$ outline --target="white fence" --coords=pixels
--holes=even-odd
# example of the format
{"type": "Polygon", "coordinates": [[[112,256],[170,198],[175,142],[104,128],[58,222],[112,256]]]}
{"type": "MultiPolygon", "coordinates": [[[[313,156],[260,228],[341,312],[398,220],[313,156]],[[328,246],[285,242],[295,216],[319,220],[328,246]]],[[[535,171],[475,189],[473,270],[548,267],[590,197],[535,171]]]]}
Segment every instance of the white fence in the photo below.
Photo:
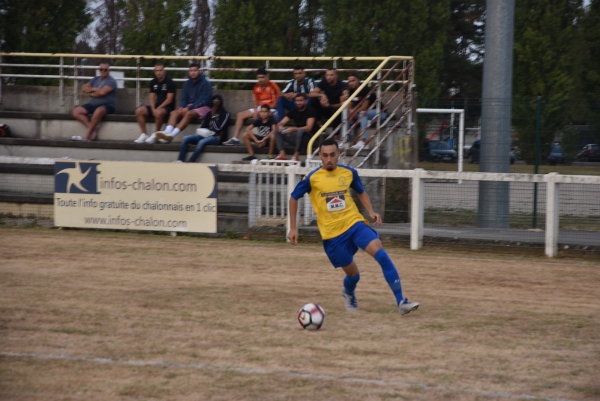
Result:
{"type": "MultiPolygon", "coordinates": [[[[600,185],[600,176],[592,176],[561,175],[554,173],[543,175],[499,173],[455,172],[426,171],[422,169],[406,170],[361,169],[357,171],[361,177],[399,178],[408,178],[412,180],[410,247],[413,251],[421,248],[423,244],[424,212],[424,181],[432,179],[443,180],[497,181],[506,182],[541,183],[546,184],[545,231],[545,254],[550,257],[556,257],[558,250],[559,218],[559,197],[561,184],[600,185]]],[[[276,174],[287,177],[287,199],[301,177],[309,173],[315,167],[283,166],[236,165],[228,164],[219,166],[219,170],[226,172],[243,172],[261,174],[276,174]]],[[[258,203],[250,197],[250,207],[256,208],[258,203]]],[[[310,207],[309,202],[305,199],[305,208],[310,207]]],[[[286,225],[289,231],[289,219],[286,225]]],[[[305,224],[309,221],[305,217],[305,224]]]]}

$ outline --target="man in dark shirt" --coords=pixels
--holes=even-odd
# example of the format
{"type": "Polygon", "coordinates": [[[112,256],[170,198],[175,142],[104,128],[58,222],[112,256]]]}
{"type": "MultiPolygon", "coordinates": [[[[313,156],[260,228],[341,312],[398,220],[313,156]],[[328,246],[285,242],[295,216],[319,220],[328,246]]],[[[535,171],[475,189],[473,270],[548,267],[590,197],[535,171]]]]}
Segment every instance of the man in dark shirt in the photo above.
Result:
{"type": "MultiPolygon", "coordinates": [[[[331,68],[326,71],[325,78],[322,79],[314,90],[306,96],[310,98],[318,98],[319,102],[312,102],[311,105],[315,109],[317,116],[317,121],[325,122],[327,120],[337,111],[343,102],[341,99],[344,89],[346,89],[346,84],[338,79],[337,71],[333,68],[331,68]]],[[[329,127],[334,128],[340,124],[342,117],[340,113],[329,127]]]]}
{"type": "Polygon", "coordinates": [[[155,132],[160,130],[164,121],[170,114],[173,110],[176,103],[175,98],[176,90],[176,86],[172,79],[166,76],[164,64],[155,64],[154,71],[155,77],[150,83],[149,105],[140,107],[135,112],[137,120],[142,132],[139,138],[133,142],[138,143],[156,143],[156,136],[153,134],[150,136],[146,134],[146,119],[149,115],[154,117],[156,127],[155,132]]]}
{"type": "MultiPolygon", "coordinates": [[[[372,88],[364,87],[352,100],[348,107],[349,112],[348,117],[349,124],[353,124],[358,120],[360,120],[361,133],[364,131],[360,138],[356,138],[354,139],[352,148],[357,149],[363,148],[368,149],[368,145],[365,145],[365,142],[368,137],[368,133],[366,130],[369,121],[373,119],[377,113],[377,109],[375,108],[367,109],[376,101],[376,97],[375,93],[371,94],[366,100],[362,101],[368,94],[372,88]]],[[[356,73],[350,73],[348,76],[348,87],[349,95],[352,95],[361,84],[359,77],[356,73]]],[[[387,118],[387,114],[383,111],[380,116],[381,120],[387,118]]]]}
{"type": "Polygon", "coordinates": [[[276,123],[275,119],[271,114],[269,105],[262,105],[260,108],[259,117],[250,124],[242,136],[243,141],[248,149],[249,154],[241,160],[248,161],[256,159],[255,153],[251,143],[255,142],[257,147],[269,146],[269,154],[268,158],[272,160],[275,146],[275,139],[276,123]]]}
{"type": "Polygon", "coordinates": [[[307,143],[311,135],[317,132],[315,121],[316,119],[316,114],[313,108],[307,106],[307,102],[306,95],[302,93],[297,93],[295,98],[296,108],[288,112],[287,116],[282,119],[277,128],[276,138],[279,155],[275,160],[287,160],[285,152],[285,141],[294,145],[294,154],[292,160],[299,161],[299,154],[303,144],[307,143]],[[285,128],[285,126],[290,120],[294,121],[296,126],[285,128]]]}

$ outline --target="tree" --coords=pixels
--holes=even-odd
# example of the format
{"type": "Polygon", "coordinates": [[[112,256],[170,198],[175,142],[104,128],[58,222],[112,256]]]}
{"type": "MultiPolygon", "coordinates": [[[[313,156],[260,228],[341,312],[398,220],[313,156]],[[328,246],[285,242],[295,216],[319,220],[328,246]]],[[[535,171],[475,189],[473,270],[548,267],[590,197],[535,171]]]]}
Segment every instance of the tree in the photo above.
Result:
{"type": "Polygon", "coordinates": [[[156,0],[129,0],[124,4],[123,15],[124,19],[122,39],[122,51],[126,54],[171,55],[183,54],[187,51],[189,40],[189,29],[184,23],[190,16],[190,2],[186,0],[172,0],[168,1],[156,0]]]}
{"type": "Polygon", "coordinates": [[[125,0],[103,0],[93,11],[94,18],[97,22],[95,33],[97,37],[96,53],[103,54],[120,54],[122,47],[122,41],[123,29],[125,25],[125,0]]]}
{"type": "Polygon", "coordinates": [[[327,55],[370,56],[404,55],[416,57],[416,73],[415,78],[421,104],[437,98],[440,94],[444,47],[446,40],[446,28],[450,14],[450,0],[443,0],[431,3],[427,3],[417,0],[402,2],[391,0],[376,1],[372,0],[353,1],[349,0],[332,0],[323,3],[324,13],[323,21],[325,30],[326,50],[327,55]]]}
{"type": "Polygon", "coordinates": [[[213,34],[210,5],[208,0],[194,0],[194,5],[191,16],[190,39],[188,49],[188,54],[193,55],[205,55],[212,44],[213,34]]]}
{"type": "Polygon", "coordinates": [[[485,23],[485,0],[474,0],[467,2],[460,0],[451,0],[451,14],[448,24],[446,42],[444,49],[444,63],[442,74],[444,96],[450,96],[454,98],[479,98],[482,90],[484,37],[485,23]]]}
{"type": "Polygon", "coordinates": [[[90,13],[88,12],[85,0],[0,0],[0,51],[7,52],[42,52],[46,53],[59,52],[71,52],[75,45],[77,37],[91,21],[90,13]]]}
{"type": "MultiPolygon", "coordinates": [[[[578,85],[578,76],[576,72],[580,63],[581,35],[578,22],[582,16],[583,6],[580,0],[523,0],[516,3],[513,84],[513,124],[517,130],[520,148],[523,158],[530,162],[534,160],[536,101],[537,95],[543,98],[543,107],[541,136],[543,144],[551,143],[559,132],[570,123],[574,115],[580,112],[576,110],[577,104],[568,101],[576,97],[578,85]]],[[[544,156],[548,150],[548,146],[544,146],[544,156]]]]}
{"type": "Polygon", "coordinates": [[[590,126],[592,135],[594,135],[596,142],[600,144],[600,63],[597,61],[600,60],[600,0],[592,0],[584,14],[581,24],[583,29],[583,35],[585,43],[585,50],[582,63],[581,73],[583,92],[588,104],[589,110],[586,121],[590,126]]]}
{"type": "MultiPolygon", "coordinates": [[[[68,53],[74,51],[77,37],[92,20],[87,9],[85,0],[0,0],[0,51],[5,52],[54,53],[68,53]]],[[[57,63],[57,59],[22,57],[4,58],[11,63],[37,63],[41,64],[50,63],[57,63]]],[[[42,85],[51,84],[55,80],[22,78],[22,79],[10,79],[13,83],[42,85]]],[[[49,69],[39,68],[31,68],[26,70],[26,74],[48,74],[49,69]]],[[[3,73],[24,73],[22,69],[3,68],[3,73]]]]}

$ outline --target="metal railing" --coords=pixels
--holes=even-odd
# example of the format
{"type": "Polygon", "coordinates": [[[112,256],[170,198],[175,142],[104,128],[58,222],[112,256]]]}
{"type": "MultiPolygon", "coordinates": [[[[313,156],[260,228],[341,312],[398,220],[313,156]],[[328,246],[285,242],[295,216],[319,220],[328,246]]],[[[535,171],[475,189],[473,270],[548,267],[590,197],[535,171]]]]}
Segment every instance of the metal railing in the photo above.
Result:
{"type": "MultiPolygon", "coordinates": [[[[136,55],[86,54],[64,53],[14,53],[0,52],[0,104],[2,104],[2,78],[28,78],[59,79],[61,101],[64,105],[64,88],[65,80],[72,80],[75,88],[75,105],[78,101],[78,82],[82,80],[89,80],[90,76],[81,75],[80,72],[86,70],[96,70],[97,66],[80,65],[83,59],[106,60],[136,60],[136,66],[111,66],[112,71],[135,71],[137,76],[118,78],[122,81],[136,81],[136,104],[141,106],[140,99],[141,82],[149,81],[153,78],[144,78],[140,76],[141,71],[153,71],[153,67],[141,67],[142,60],[154,60],[163,62],[169,60],[180,60],[195,61],[201,63],[201,69],[209,75],[213,72],[254,72],[256,68],[216,68],[211,66],[214,61],[264,61],[266,69],[271,72],[292,72],[291,68],[272,68],[271,62],[331,62],[331,67],[336,68],[339,61],[349,61],[376,62],[389,59],[411,60],[412,57],[393,56],[389,57],[272,57],[198,56],[170,56],[136,55]],[[40,74],[8,73],[2,71],[2,67],[29,68],[41,68],[58,69],[58,74],[40,74]],[[58,64],[26,64],[22,63],[12,64],[5,61],[15,57],[40,57],[54,59],[58,59],[58,64]],[[64,59],[72,59],[72,63],[66,63],[64,59]],[[65,70],[72,71],[69,75],[65,70]]],[[[256,80],[211,78],[211,81],[218,83],[255,83],[256,80]]],[[[339,72],[370,72],[374,69],[366,68],[341,68],[339,72]]],[[[305,72],[323,72],[327,68],[306,68],[305,72]]],[[[187,71],[186,67],[168,67],[172,71],[187,71]]],[[[184,82],[186,78],[173,78],[177,82],[184,82]]],[[[277,83],[284,83],[289,80],[273,80],[277,83]]]]}

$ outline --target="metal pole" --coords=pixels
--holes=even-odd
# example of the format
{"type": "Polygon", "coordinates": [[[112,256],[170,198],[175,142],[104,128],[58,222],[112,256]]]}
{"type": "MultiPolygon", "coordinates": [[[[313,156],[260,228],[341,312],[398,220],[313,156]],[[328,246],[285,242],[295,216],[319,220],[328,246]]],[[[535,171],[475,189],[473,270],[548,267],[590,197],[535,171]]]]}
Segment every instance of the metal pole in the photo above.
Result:
{"type": "MultiPolygon", "coordinates": [[[[537,101],[536,126],[535,152],[535,161],[534,174],[538,174],[539,164],[540,160],[541,140],[541,96],[538,96],[537,101]]],[[[536,181],[534,184],[533,217],[533,228],[537,228],[537,208],[538,188],[538,184],[536,181]]]]}
{"type": "Polygon", "coordinates": [[[59,90],[61,101],[61,106],[65,106],[64,87],[64,58],[60,56],[60,85],[59,90]]]}
{"type": "MultiPolygon", "coordinates": [[[[380,70],[377,75],[377,80],[379,84],[377,91],[377,96],[376,115],[379,116],[381,109],[381,77],[382,75],[380,70]]],[[[376,123],[376,129],[377,135],[376,133],[375,143],[379,143],[380,139],[380,132],[381,118],[377,116],[376,123]]],[[[379,149],[375,155],[375,159],[374,164],[379,165],[380,160],[380,156],[381,150],[379,149]]]]}
{"type": "Polygon", "coordinates": [[[77,57],[74,57],[74,65],[73,69],[74,83],[74,107],[79,106],[78,86],[78,81],[77,77],[78,73],[77,64],[77,57]]]}
{"type": "Polygon", "coordinates": [[[136,107],[140,107],[141,106],[140,85],[140,58],[137,58],[136,61],[137,66],[136,73],[136,107]]]}
{"type": "MultiPolygon", "coordinates": [[[[511,108],[513,59],[514,25],[514,8],[515,0],[486,0],[485,52],[482,98],[482,123],[480,161],[480,172],[510,173],[511,108]]],[[[482,181],[479,185],[479,197],[478,226],[484,228],[509,228],[509,191],[510,187],[508,182],[482,181]]]]}
{"type": "MultiPolygon", "coordinates": [[[[0,105],[4,104],[3,103],[2,92],[2,78],[0,77],[0,105]]],[[[2,56],[0,56],[0,75],[2,74],[2,56]]]]}

